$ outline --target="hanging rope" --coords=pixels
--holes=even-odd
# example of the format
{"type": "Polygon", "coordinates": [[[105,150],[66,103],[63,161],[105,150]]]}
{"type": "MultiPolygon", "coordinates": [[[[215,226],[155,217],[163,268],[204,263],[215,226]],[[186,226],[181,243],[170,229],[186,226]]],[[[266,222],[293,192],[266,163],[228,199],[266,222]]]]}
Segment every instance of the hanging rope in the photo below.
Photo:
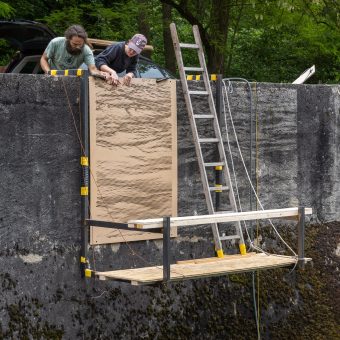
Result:
{"type": "MultiPolygon", "coordinates": [[[[242,164],[246,174],[248,180],[252,190],[261,209],[262,210],[264,210],[264,208],[260,201],[258,196],[255,190],[249,175],[242,153],[239,143],[235,127],[231,110],[230,106],[226,81],[228,81],[230,87],[230,82],[227,78],[222,80],[223,83],[224,91],[223,95],[226,100],[227,106],[233,133],[234,133],[235,140],[242,164]]],[[[296,259],[298,258],[297,254],[294,251],[287,243],[282,237],[270,219],[268,221],[275,232],[276,234],[279,238],[293,254],[296,259]]],[[[282,256],[284,255],[272,254],[270,255],[282,256]]],[[[254,245],[252,241],[251,242],[251,246],[253,247],[254,245]]],[[[260,251],[264,251],[256,246],[254,247],[262,250],[260,251]]],[[[249,235],[249,234],[246,227],[247,235],[249,235]]],[[[228,129],[226,132],[227,136],[228,134],[228,129]]],[[[225,119],[226,121],[226,116],[225,119]]],[[[232,158],[232,153],[231,156],[232,158]]]]}

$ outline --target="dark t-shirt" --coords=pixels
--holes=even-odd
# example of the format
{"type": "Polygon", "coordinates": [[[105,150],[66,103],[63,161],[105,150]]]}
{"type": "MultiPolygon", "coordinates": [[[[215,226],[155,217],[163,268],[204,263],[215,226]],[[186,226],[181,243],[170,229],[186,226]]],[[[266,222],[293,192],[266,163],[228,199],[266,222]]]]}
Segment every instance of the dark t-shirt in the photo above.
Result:
{"type": "Polygon", "coordinates": [[[132,72],[136,77],[136,67],[139,57],[138,55],[131,57],[127,56],[125,52],[125,42],[122,42],[109,46],[95,58],[95,62],[96,66],[99,70],[102,65],[107,65],[118,73],[125,71],[127,73],[132,72]]]}

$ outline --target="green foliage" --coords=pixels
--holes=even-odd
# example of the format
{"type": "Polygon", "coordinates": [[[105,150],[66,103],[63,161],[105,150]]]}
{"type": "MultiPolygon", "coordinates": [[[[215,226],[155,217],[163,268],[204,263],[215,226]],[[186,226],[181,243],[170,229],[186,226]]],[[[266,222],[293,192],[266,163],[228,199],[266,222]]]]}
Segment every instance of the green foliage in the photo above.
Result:
{"type": "MultiPolygon", "coordinates": [[[[213,0],[188,0],[181,3],[193,18],[202,25],[211,38],[210,42],[217,52],[226,55],[224,62],[225,76],[238,76],[259,81],[278,82],[293,82],[306,68],[316,64],[316,73],[308,82],[334,83],[340,81],[339,67],[340,63],[340,2],[333,0],[315,0],[311,1],[301,0],[219,0],[219,5],[227,6],[230,16],[230,22],[221,22],[220,25],[228,25],[228,39],[225,45],[220,46],[221,37],[217,36],[215,28],[218,23],[215,19],[221,13],[213,13],[213,0]]],[[[68,26],[75,23],[82,24],[91,38],[95,38],[120,41],[128,39],[138,30],[141,13],[149,25],[149,43],[154,46],[153,60],[164,65],[164,54],[163,29],[161,0],[144,1],[140,0],[117,0],[113,2],[108,0],[60,0],[56,1],[40,0],[31,1],[25,0],[12,0],[11,5],[16,11],[0,0],[0,16],[16,15],[16,17],[44,22],[61,36],[68,26]]],[[[192,42],[191,24],[174,8],[172,13],[181,41],[192,42]]],[[[184,61],[186,65],[197,65],[197,60],[191,51],[184,51],[184,61]]],[[[6,59],[6,48],[4,43],[0,43],[1,56],[6,59]]],[[[173,0],[173,4],[179,4],[180,0],[173,0]]]]}
{"type": "Polygon", "coordinates": [[[4,2],[0,1],[0,18],[10,18],[14,13],[14,9],[8,4],[4,2]]]}
{"type": "Polygon", "coordinates": [[[0,66],[6,66],[12,58],[15,52],[15,50],[11,48],[7,41],[3,40],[5,39],[0,39],[0,66]]]}
{"type": "Polygon", "coordinates": [[[339,81],[340,47],[340,30],[331,29],[327,21],[321,22],[314,17],[299,1],[294,2],[294,6],[286,1],[274,1],[248,10],[241,24],[241,28],[236,35],[236,42],[232,51],[228,50],[229,55],[233,55],[233,61],[227,76],[241,76],[258,81],[281,82],[291,82],[295,79],[306,69],[315,64],[317,73],[307,82],[314,83],[333,83],[339,81]]]}

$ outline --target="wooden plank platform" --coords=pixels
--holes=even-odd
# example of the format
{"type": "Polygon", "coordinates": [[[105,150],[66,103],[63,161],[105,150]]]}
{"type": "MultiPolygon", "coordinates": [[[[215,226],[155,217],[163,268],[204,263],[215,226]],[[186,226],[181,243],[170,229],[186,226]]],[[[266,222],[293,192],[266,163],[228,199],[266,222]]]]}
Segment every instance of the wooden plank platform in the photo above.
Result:
{"type": "MultiPolygon", "coordinates": [[[[293,207],[291,208],[277,209],[254,211],[221,213],[216,215],[201,215],[193,216],[175,217],[171,217],[170,222],[170,227],[180,227],[213,223],[217,223],[241,221],[277,218],[298,218],[299,213],[298,211],[298,207],[293,207]]],[[[157,219],[133,220],[128,220],[129,227],[134,228],[148,229],[159,228],[163,226],[163,218],[155,218],[157,219]]],[[[312,208],[305,208],[305,215],[312,215],[312,208]]]]}
{"type": "MultiPolygon", "coordinates": [[[[249,272],[249,271],[284,267],[293,265],[297,262],[296,258],[288,256],[282,256],[268,255],[261,253],[250,253],[245,256],[238,255],[226,256],[223,258],[213,258],[185,261],[181,261],[175,264],[171,265],[171,281],[217,276],[225,275],[233,273],[249,272]]],[[[163,281],[163,266],[156,266],[154,267],[148,267],[102,272],[94,272],[95,276],[102,280],[114,280],[130,282],[133,285],[146,285],[163,281]]],[[[304,259],[309,262],[312,259],[304,259]]]]}

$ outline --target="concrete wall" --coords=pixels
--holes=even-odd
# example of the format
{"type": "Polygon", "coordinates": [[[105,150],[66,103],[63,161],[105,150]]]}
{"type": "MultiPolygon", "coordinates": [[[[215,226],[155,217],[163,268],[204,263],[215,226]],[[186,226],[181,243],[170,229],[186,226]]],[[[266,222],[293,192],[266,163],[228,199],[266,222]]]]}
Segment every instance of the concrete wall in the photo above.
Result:
{"type": "MultiPolygon", "coordinates": [[[[113,282],[86,281],[80,278],[79,265],[80,235],[80,170],[79,161],[80,149],[75,127],[79,127],[79,79],[24,75],[0,75],[0,186],[0,283],[1,289],[0,312],[0,339],[126,339],[145,338],[156,339],[237,338],[256,338],[251,273],[150,287],[132,287],[126,284],[113,282]]],[[[339,145],[339,96],[337,86],[302,86],[267,84],[257,84],[257,104],[259,136],[259,195],[266,208],[284,207],[302,204],[314,207],[318,219],[339,220],[339,160],[337,156],[339,145]]],[[[339,331],[337,323],[340,302],[335,299],[338,279],[334,274],[339,264],[339,223],[308,225],[307,232],[306,253],[315,259],[305,272],[291,272],[287,269],[262,272],[259,279],[261,329],[262,339],[297,338],[335,338],[339,331]]],[[[181,92],[178,89],[179,215],[189,215],[206,211],[181,92]]],[[[131,245],[97,246],[90,249],[91,267],[98,270],[135,267],[161,263],[162,241],[136,242],[131,245]],[[133,256],[131,248],[142,257],[133,256]]],[[[182,231],[177,239],[172,241],[174,256],[178,259],[214,256],[210,227],[182,231]]],[[[242,83],[234,86],[232,105],[236,124],[241,131],[240,140],[244,153],[248,150],[248,113],[244,110],[249,104],[245,98],[246,88],[242,83]]],[[[263,247],[283,251],[271,232],[264,228],[260,230],[263,247]]],[[[283,234],[292,244],[296,244],[295,227],[281,228],[283,234]]],[[[244,179],[240,179],[242,192],[249,192],[244,179]]],[[[198,103],[199,110],[205,110],[203,103],[198,103]]]]}

